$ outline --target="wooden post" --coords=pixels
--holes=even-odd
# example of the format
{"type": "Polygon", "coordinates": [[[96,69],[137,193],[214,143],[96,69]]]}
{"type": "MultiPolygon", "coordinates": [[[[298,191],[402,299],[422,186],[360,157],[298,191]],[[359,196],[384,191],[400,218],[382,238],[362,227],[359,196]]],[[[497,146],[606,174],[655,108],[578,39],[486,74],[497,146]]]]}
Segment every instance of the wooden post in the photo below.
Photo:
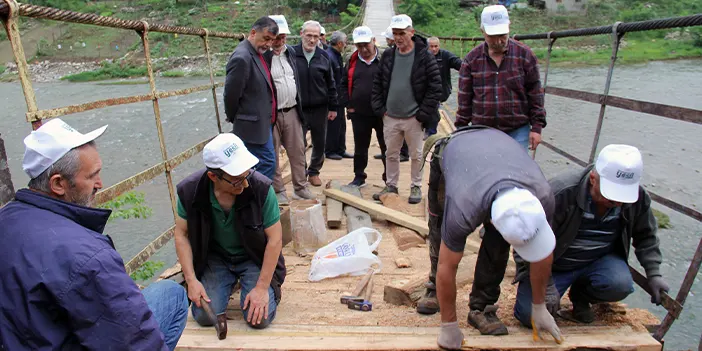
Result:
{"type": "Polygon", "coordinates": [[[7,161],[7,157],[3,139],[0,134],[0,207],[4,206],[7,202],[11,201],[14,197],[15,193],[8,164],[7,161]]]}

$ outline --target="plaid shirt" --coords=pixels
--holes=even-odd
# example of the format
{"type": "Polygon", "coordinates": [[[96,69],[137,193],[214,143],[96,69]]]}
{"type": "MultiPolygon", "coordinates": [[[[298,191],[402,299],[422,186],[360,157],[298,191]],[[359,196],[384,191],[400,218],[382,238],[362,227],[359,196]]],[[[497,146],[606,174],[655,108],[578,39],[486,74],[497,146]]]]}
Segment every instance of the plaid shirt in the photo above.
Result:
{"type": "Polygon", "coordinates": [[[487,45],[484,43],[470,51],[466,56],[463,62],[459,73],[458,106],[455,125],[458,127],[470,124],[491,126],[507,133],[527,124],[531,124],[531,131],[539,134],[546,125],[546,113],[544,107],[544,91],[541,86],[537,58],[528,46],[516,41],[509,39],[504,57],[499,68],[489,56],[487,45]]]}

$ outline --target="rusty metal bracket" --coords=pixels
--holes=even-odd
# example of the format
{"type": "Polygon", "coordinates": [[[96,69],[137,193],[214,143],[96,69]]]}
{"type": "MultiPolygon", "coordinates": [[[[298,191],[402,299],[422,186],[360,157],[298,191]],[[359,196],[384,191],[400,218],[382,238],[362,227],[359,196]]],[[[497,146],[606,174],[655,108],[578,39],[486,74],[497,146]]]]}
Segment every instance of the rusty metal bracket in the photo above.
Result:
{"type": "Polygon", "coordinates": [[[593,142],[589,159],[589,164],[594,161],[599,141],[607,103],[607,97],[609,93],[614,68],[621,39],[625,33],[618,33],[618,28],[621,22],[616,22],[612,27],[612,54],[604,91],[603,95],[604,97],[602,101],[597,125],[593,142]]]}
{"type": "MultiPolygon", "coordinates": [[[[671,315],[676,319],[679,317],[683,309],[683,307],[679,302],[675,300],[666,293],[662,291],[661,298],[661,304],[668,312],[671,315]]],[[[650,295],[652,295],[652,292],[648,284],[648,279],[642,274],[633,268],[634,267],[628,266],[633,279],[636,283],[650,295]]]]}

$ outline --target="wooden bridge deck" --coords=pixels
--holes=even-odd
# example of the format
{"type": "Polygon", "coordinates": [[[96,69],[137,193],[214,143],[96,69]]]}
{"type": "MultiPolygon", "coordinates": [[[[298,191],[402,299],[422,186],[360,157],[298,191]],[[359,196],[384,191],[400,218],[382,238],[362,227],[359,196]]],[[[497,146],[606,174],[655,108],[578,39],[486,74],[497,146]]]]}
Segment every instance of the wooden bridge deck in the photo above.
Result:
{"type": "MultiPolygon", "coordinates": [[[[401,252],[392,235],[398,227],[373,217],[373,226],[382,233],[383,238],[377,251],[382,263],[382,270],[375,275],[372,296],[373,312],[354,311],[339,303],[339,296],[353,289],[360,277],[340,277],[311,282],[307,280],[312,254],[302,258],[293,251],[290,244],[283,248],[289,273],[282,290],[282,300],[273,323],[266,330],[254,330],[246,325],[240,310],[238,293],[232,298],[228,312],[230,318],[227,339],[219,341],[213,327],[205,328],[199,326],[190,318],[178,345],[178,350],[386,350],[438,350],[436,343],[440,322],[440,315],[426,316],[417,314],[413,307],[392,305],[383,301],[384,285],[398,284],[426,277],[429,270],[428,250],[425,244],[401,252]],[[397,268],[395,262],[397,258],[407,258],[411,263],[411,268],[397,268]]],[[[598,313],[598,321],[588,326],[577,326],[562,320],[558,320],[567,341],[559,346],[551,339],[541,342],[534,342],[528,329],[521,327],[511,314],[516,290],[510,283],[514,272],[510,269],[503,283],[498,315],[509,327],[510,335],[498,337],[482,336],[467,324],[469,283],[459,287],[457,302],[459,322],[466,336],[464,349],[537,350],[588,348],[612,350],[660,350],[661,346],[636,319],[650,321],[652,317],[648,311],[618,308],[618,312],[598,313]]],[[[337,178],[343,185],[353,180],[352,159],[338,161],[326,160],[321,175],[323,182],[337,178]]],[[[363,199],[370,199],[373,192],[380,190],[382,169],[382,162],[371,158],[367,172],[369,185],[362,189],[363,199]]],[[[400,195],[405,201],[409,193],[409,162],[401,163],[400,195]]],[[[423,219],[425,215],[423,202],[417,205],[406,205],[404,212],[423,219]]],[[[473,270],[476,254],[468,251],[462,263],[462,270],[473,270]]],[[[347,234],[344,221],[342,227],[328,232],[333,239],[347,234]]],[[[353,151],[352,129],[349,121],[347,143],[349,151],[353,151]]],[[[375,139],[371,146],[370,155],[380,153],[375,139]]],[[[479,235],[470,236],[473,248],[479,246],[479,235]]],[[[324,203],[322,188],[311,188],[324,203]]],[[[428,182],[428,167],[425,167],[424,184],[428,182]]],[[[292,188],[288,183],[288,194],[292,194],[292,188]]],[[[561,305],[569,305],[565,297],[561,305]]],[[[422,189],[426,198],[426,184],[422,189]]]]}

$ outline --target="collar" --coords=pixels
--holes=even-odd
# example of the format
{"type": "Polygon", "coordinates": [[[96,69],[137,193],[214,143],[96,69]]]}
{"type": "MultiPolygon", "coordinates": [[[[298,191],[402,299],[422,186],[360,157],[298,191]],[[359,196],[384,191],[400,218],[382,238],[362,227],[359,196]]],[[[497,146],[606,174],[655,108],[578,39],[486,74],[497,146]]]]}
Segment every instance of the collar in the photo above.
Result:
{"type": "Polygon", "coordinates": [[[54,213],[67,218],[79,225],[95,232],[102,234],[112,211],[107,209],[95,208],[87,207],[71,203],[51,197],[42,193],[28,189],[20,189],[16,194],[15,199],[19,201],[54,213]]]}
{"type": "Polygon", "coordinates": [[[375,49],[376,47],[375,54],[373,57],[370,61],[366,61],[360,54],[357,55],[360,60],[370,66],[375,59],[376,61],[378,54],[378,49],[376,46],[375,49]]]}

